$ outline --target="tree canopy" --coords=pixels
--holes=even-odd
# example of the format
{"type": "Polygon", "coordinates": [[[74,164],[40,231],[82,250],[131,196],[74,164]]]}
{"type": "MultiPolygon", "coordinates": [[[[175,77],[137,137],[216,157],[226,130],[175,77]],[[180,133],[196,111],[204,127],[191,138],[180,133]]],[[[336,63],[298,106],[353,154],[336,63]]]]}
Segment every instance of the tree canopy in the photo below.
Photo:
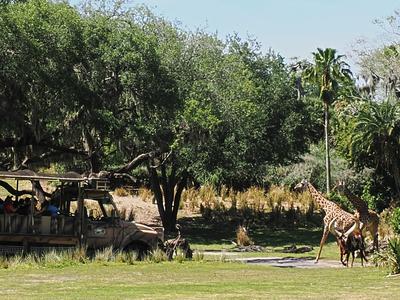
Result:
{"type": "Polygon", "coordinates": [[[311,116],[306,102],[297,99],[296,84],[281,56],[273,52],[262,54],[255,40],[242,40],[234,35],[224,40],[200,30],[191,32],[155,15],[148,8],[121,9],[87,6],[82,11],[66,3],[42,0],[6,2],[0,12],[0,107],[2,119],[0,126],[1,167],[5,169],[36,168],[55,163],[58,168],[71,169],[82,172],[98,172],[105,169],[109,174],[124,173],[129,177],[140,164],[145,168],[157,199],[164,225],[171,229],[175,222],[181,191],[189,182],[223,184],[239,189],[255,184],[262,184],[265,170],[270,165],[287,164],[298,159],[313,139],[311,116]]]}

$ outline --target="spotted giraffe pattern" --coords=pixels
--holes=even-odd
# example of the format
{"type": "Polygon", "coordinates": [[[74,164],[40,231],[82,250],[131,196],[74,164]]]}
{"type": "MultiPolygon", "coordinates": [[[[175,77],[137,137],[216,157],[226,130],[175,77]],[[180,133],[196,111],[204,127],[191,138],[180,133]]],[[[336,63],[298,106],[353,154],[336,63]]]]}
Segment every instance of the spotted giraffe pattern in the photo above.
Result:
{"type": "Polygon", "coordinates": [[[360,216],[360,221],[365,225],[362,227],[363,231],[369,231],[373,239],[373,249],[378,251],[379,245],[378,238],[379,218],[378,214],[374,210],[369,210],[366,202],[359,197],[354,194],[349,190],[344,181],[339,181],[335,188],[338,192],[346,197],[353,205],[360,216]]]}
{"type": "Polygon", "coordinates": [[[351,228],[355,224],[354,216],[340,208],[337,204],[325,198],[322,194],[317,191],[315,187],[306,180],[302,180],[297,186],[296,184],[295,190],[299,190],[303,191],[308,190],[314,200],[322,209],[326,213],[323,219],[324,225],[323,235],[322,236],[318,253],[314,262],[318,262],[320,257],[323,245],[324,245],[329,234],[330,226],[335,221],[335,228],[341,232],[345,232],[351,228]]]}

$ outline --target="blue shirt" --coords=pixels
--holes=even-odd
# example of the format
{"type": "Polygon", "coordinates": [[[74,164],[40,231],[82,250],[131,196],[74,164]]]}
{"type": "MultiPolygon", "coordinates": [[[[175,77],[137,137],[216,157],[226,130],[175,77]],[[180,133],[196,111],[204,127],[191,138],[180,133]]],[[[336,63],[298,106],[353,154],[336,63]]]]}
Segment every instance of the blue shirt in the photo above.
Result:
{"type": "Polygon", "coordinates": [[[59,209],[55,206],[51,204],[50,203],[47,207],[47,211],[49,212],[52,217],[57,216],[59,212],[59,209]]]}

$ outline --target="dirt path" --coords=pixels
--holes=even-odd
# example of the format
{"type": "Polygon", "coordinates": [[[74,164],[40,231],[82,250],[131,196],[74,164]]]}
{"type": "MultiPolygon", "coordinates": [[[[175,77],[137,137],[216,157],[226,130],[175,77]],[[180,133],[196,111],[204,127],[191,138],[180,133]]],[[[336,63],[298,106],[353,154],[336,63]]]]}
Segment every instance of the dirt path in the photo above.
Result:
{"type": "MultiPolygon", "coordinates": [[[[203,254],[214,256],[219,255],[223,255],[229,260],[235,261],[239,261],[244,263],[260,265],[266,265],[284,268],[342,268],[344,267],[338,260],[334,260],[320,259],[318,263],[314,263],[315,257],[301,257],[303,258],[293,257],[234,257],[240,254],[233,252],[207,251],[203,254]]],[[[359,261],[355,260],[354,267],[360,267],[361,265],[359,261]]]]}
{"type": "MultiPolygon", "coordinates": [[[[342,268],[343,266],[339,261],[333,260],[321,260],[320,259],[318,263],[314,263],[315,258],[313,257],[300,258],[286,257],[256,257],[252,258],[238,258],[234,260],[241,261],[251,264],[263,265],[267,265],[284,268],[342,268]]],[[[358,264],[354,263],[355,267],[358,264]]]]}

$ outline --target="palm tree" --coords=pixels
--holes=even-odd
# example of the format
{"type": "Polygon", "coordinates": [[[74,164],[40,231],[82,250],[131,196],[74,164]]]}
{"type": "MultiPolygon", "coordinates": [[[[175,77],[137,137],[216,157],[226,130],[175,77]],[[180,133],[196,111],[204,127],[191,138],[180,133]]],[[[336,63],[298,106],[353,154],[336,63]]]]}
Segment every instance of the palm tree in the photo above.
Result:
{"type": "Polygon", "coordinates": [[[325,50],[318,48],[317,52],[313,52],[314,63],[310,64],[305,70],[303,74],[303,79],[307,82],[312,83],[317,85],[319,89],[319,98],[323,101],[324,109],[324,131],[326,155],[326,183],[327,193],[330,193],[331,178],[330,165],[329,142],[329,107],[336,99],[340,88],[343,84],[351,82],[351,78],[352,74],[348,64],[343,61],[344,55],[336,55],[336,50],[331,48],[326,48],[325,50]]]}
{"type": "Polygon", "coordinates": [[[366,102],[361,108],[359,112],[352,121],[350,136],[350,157],[357,160],[358,157],[366,162],[370,166],[379,166],[389,174],[394,180],[396,190],[398,197],[400,194],[400,172],[399,168],[400,144],[400,105],[396,100],[392,102],[390,100],[386,100],[380,103],[371,101],[366,102]]]}

